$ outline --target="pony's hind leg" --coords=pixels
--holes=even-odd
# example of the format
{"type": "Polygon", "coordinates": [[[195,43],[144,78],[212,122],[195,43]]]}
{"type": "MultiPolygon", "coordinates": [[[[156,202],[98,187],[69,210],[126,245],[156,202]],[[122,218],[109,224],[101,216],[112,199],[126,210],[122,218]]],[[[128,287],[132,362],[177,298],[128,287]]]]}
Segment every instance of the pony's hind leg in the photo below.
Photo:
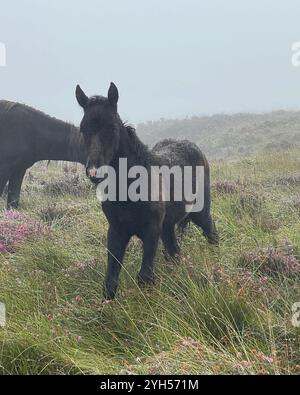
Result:
{"type": "Polygon", "coordinates": [[[185,218],[178,223],[177,228],[179,231],[181,236],[182,236],[186,233],[185,232],[189,225],[191,220],[189,215],[188,214],[185,218]]]}
{"type": "Polygon", "coordinates": [[[9,173],[9,167],[6,165],[0,165],[0,197],[2,196],[4,189],[9,179],[9,177],[11,173],[9,173]]]}
{"type": "Polygon", "coordinates": [[[175,231],[175,226],[173,225],[166,224],[163,226],[162,235],[162,239],[165,249],[172,259],[173,258],[180,253],[180,249],[178,244],[177,241],[175,231]]]}
{"type": "Polygon", "coordinates": [[[26,173],[26,168],[17,168],[12,175],[9,180],[8,193],[7,208],[10,209],[16,209],[18,208],[21,189],[21,187],[25,173],[26,173]]]}
{"type": "Polygon", "coordinates": [[[8,178],[2,174],[0,174],[0,197],[2,196],[4,189],[8,180],[8,178]]]}
{"type": "Polygon", "coordinates": [[[210,212],[208,212],[204,210],[205,211],[190,213],[190,217],[193,223],[201,228],[203,231],[204,236],[205,236],[210,244],[217,244],[219,243],[219,239],[215,224],[211,216],[210,212]]]}

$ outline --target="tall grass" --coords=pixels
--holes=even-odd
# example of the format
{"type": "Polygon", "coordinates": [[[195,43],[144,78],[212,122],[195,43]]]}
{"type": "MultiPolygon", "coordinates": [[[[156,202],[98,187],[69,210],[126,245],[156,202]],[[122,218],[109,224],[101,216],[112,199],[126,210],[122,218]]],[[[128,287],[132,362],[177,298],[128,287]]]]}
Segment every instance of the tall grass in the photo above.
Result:
{"type": "Polygon", "coordinates": [[[296,183],[300,168],[299,150],[261,155],[234,162],[215,162],[212,167],[213,191],[213,209],[221,239],[219,247],[209,247],[199,229],[191,225],[181,242],[182,256],[178,265],[167,263],[160,248],[157,258],[157,279],[154,288],[139,289],[135,279],[141,259],[141,243],[136,238],[131,241],[126,257],[117,299],[112,303],[104,303],[102,297],[102,285],[106,264],[106,236],[107,224],[98,204],[93,188],[87,185],[80,170],[69,172],[51,163],[47,174],[41,164],[36,166],[27,178],[21,205],[22,216],[30,217],[34,223],[41,223],[47,231],[28,234],[14,246],[14,250],[0,252],[0,302],[5,303],[7,312],[7,326],[0,330],[0,371],[4,374],[136,374],[140,373],[153,374],[300,374],[299,330],[291,325],[292,303],[300,302],[299,275],[280,269],[280,262],[299,262],[300,240],[300,213],[297,204],[300,194],[300,183],[296,183]],[[68,173],[71,179],[76,180],[76,194],[68,184],[68,173]],[[275,251],[276,265],[272,264],[268,251],[275,251]]]}

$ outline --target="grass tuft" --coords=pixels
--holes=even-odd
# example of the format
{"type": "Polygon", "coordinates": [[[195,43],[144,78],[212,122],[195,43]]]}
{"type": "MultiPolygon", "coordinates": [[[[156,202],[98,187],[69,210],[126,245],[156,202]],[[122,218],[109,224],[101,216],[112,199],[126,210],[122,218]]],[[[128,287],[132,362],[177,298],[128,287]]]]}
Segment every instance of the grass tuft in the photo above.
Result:
{"type": "Polygon", "coordinates": [[[300,194],[300,184],[294,176],[299,168],[299,150],[264,154],[229,162],[215,162],[212,167],[213,214],[220,233],[220,247],[209,247],[199,228],[191,225],[181,241],[182,254],[178,264],[171,264],[165,260],[161,245],[156,260],[157,270],[156,285],[152,288],[140,289],[135,280],[141,260],[141,242],[134,238],[130,243],[122,271],[120,288],[114,303],[103,303],[102,284],[106,268],[106,239],[107,223],[96,199],[94,188],[72,167],[50,164],[48,169],[49,179],[45,181],[45,170],[42,164],[35,166],[26,179],[19,214],[2,212],[0,220],[0,243],[11,246],[0,251],[0,302],[5,303],[7,312],[7,326],[0,329],[0,374],[250,374],[300,374],[300,330],[292,325],[292,305],[300,301],[299,278],[300,227],[298,202],[300,194]],[[19,241],[18,230],[20,225],[30,229],[19,241]]]}

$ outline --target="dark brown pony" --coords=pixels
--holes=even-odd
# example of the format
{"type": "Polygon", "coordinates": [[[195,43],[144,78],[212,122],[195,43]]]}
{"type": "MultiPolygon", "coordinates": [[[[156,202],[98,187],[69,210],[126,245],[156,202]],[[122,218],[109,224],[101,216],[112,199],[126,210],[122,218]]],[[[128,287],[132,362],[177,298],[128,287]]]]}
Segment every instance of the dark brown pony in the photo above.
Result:
{"type": "MultiPolygon", "coordinates": [[[[217,243],[218,237],[210,212],[210,187],[209,166],[205,157],[196,145],[188,141],[165,140],[158,144],[150,151],[138,138],[134,129],[124,124],[118,115],[117,106],[119,94],[116,86],[112,83],[108,92],[108,97],[96,96],[88,98],[78,85],[76,89],[77,101],[84,110],[84,114],[80,128],[83,135],[88,159],[86,170],[88,176],[95,182],[99,182],[97,175],[97,169],[104,165],[109,165],[115,170],[116,178],[116,201],[102,201],[102,207],[109,223],[109,227],[107,239],[108,255],[108,265],[105,283],[105,296],[110,299],[114,298],[117,288],[125,251],[130,238],[135,235],[143,241],[143,260],[138,279],[141,284],[153,283],[154,277],[154,260],[160,236],[170,257],[174,257],[179,251],[175,233],[176,225],[190,221],[202,228],[204,234],[210,243],[217,243]],[[204,206],[202,211],[188,213],[185,209],[185,201],[141,201],[121,201],[120,197],[119,183],[125,181],[120,177],[119,164],[119,158],[127,158],[128,168],[139,165],[149,170],[152,166],[163,165],[172,166],[176,165],[193,167],[204,166],[204,206]]],[[[134,180],[127,178],[128,186],[134,180]]]]}
{"type": "Polygon", "coordinates": [[[85,153],[81,135],[76,127],[70,124],[49,116],[44,113],[22,104],[6,101],[0,101],[0,197],[3,192],[5,186],[8,181],[8,195],[7,204],[8,208],[17,208],[18,206],[22,182],[27,169],[32,166],[35,162],[43,160],[58,160],[86,163],[85,153]]]}

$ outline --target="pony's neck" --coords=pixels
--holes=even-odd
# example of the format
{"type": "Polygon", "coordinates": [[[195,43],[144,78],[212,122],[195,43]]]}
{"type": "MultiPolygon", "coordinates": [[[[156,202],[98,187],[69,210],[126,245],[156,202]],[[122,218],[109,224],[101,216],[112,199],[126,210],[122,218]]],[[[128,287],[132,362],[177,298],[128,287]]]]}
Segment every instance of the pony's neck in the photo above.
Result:
{"type": "Polygon", "coordinates": [[[85,165],[87,161],[87,157],[84,142],[83,137],[79,130],[79,129],[74,126],[72,126],[68,141],[68,155],[70,159],[68,160],[81,163],[85,165]]]}
{"type": "Polygon", "coordinates": [[[74,126],[65,122],[59,121],[51,118],[50,126],[48,123],[46,130],[44,129],[43,133],[39,133],[37,144],[37,152],[38,160],[59,160],[77,162],[84,164],[86,163],[86,156],[82,137],[78,129],[74,126]]]}
{"type": "Polygon", "coordinates": [[[127,160],[128,167],[137,166],[142,166],[146,167],[150,166],[152,161],[152,157],[150,152],[147,146],[143,144],[136,134],[135,129],[129,126],[122,125],[122,129],[120,133],[120,139],[119,148],[115,157],[114,162],[116,165],[120,158],[126,158],[127,160]]]}

